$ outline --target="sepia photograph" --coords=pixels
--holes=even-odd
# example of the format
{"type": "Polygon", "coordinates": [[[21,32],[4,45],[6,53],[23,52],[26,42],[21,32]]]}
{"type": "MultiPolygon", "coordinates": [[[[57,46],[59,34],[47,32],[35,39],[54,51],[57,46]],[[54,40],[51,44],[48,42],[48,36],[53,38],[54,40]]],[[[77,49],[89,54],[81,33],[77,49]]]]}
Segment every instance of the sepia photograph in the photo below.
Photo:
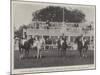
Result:
{"type": "Polygon", "coordinates": [[[95,45],[95,36],[96,38],[95,30],[96,22],[95,24],[96,11],[95,13],[96,7],[95,5],[88,5],[70,4],[56,3],[28,1],[11,1],[11,74],[34,73],[46,72],[63,71],[83,70],[93,69],[97,68],[94,66],[96,65],[95,60],[95,54],[96,50],[95,45]]]}

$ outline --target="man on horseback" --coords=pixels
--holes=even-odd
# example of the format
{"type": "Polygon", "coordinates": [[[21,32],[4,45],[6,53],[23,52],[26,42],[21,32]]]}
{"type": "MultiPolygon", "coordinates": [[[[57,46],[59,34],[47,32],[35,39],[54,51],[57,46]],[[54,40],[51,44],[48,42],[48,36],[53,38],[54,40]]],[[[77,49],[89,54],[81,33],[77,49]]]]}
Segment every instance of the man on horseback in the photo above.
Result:
{"type": "Polygon", "coordinates": [[[66,56],[66,51],[67,45],[66,38],[62,38],[63,41],[62,46],[61,54],[62,56],[66,56]]]}
{"type": "Polygon", "coordinates": [[[58,42],[58,57],[61,50],[61,56],[65,56],[66,55],[66,51],[67,45],[66,39],[64,35],[63,33],[63,35],[60,39],[59,37],[57,44],[58,42]]]}
{"type": "Polygon", "coordinates": [[[83,48],[83,57],[87,57],[87,53],[89,41],[84,37],[83,40],[82,44],[83,46],[82,50],[83,48]]]}
{"type": "Polygon", "coordinates": [[[20,38],[19,41],[19,46],[20,58],[23,58],[25,53],[25,57],[28,57],[29,53],[29,48],[30,50],[32,43],[33,45],[32,41],[33,43],[33,38],[31,37],[28,41],[27,37],[23,37],[25,38],[20,38]]]}
{"type": "Polygon", "coordinates": [[[38,39],[38,43],[37,50],[38,48],[37,53],[37,58],[41,58],[42,56],[42,50],[44,49],[43,44],[44,46],[45,40],[42,38],[44,37],[42,37],[38,39]]]}
{"type": "Polygon", "coordinates": [[[36,38],[35,36],[35,39],[33,43],[33,48],[36,48],[37,52],[36,56],[37,58],[41,58],[41,51],[43,47],[44,41],[43,36],[41,39],[38,35],[36,38]]]}
{"type": "Polygon", "coordinates": [[[77,47],[79,48],[77,48],[79,52],[81,57],[88,57],[86,56],[88,55],[85,56],[86,52],[87,53],[89,41],[86,40],[85,37],[82,36],[84,35],[77,37],[78,38],[74,41],[77,43],[77,47]]]}
{"type": "MultiPolygon", "coordinates": [[[[20,58],[23,58],[24,57],[24,50],[27,50],[25,49],[27,47],[25,43],[27,41],[26,38],[21,38],[19,39],[19,52],[20,52],[20,58]],[[25,47],[26,46],[26,47],[25,47]]],[[[25,53],[25,55],[27,54],[25,53]]]]}
{"type": "Polygon", "coordinates": [[[78,36],[75,41],[76,44],[77,42],[77,48],[79,52],[81,58],[82,56],[82,40],[81,40],[83,35],[79,36],[78,36]]]}

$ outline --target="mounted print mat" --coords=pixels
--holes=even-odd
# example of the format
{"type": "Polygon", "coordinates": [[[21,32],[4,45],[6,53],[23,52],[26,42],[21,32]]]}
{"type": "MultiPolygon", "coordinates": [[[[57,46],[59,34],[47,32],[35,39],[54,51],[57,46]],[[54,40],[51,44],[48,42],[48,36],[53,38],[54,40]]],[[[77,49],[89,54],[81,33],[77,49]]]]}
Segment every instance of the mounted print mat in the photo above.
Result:
{"type": "Polygon", "coordinates": [[[96,53],[95,46],[95,35],[96,37],[95,30],[95,16],[96,18],[95,14],[96,6],[94,5],[84,5],[70,4],[46,3],[42,2],[26,1],[11,1],[11,74],[20,74],[33,73],[48,72],[63,71],[82,70],[90,69],[94,69],[96,68],[95,65],[96,60],[95,57],[96,53]]]}

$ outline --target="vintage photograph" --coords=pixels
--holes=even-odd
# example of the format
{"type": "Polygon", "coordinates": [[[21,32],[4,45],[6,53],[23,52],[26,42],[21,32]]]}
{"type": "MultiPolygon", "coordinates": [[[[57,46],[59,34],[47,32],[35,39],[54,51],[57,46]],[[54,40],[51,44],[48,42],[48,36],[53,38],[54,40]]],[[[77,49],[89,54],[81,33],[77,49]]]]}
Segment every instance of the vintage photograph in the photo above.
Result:
{"type": "Polygon", "coordinates": [[[95,69],[95,35],[96,37],[95,30],[95,10],[96,10],[94,5],[80,5],[74,4],[76,5],[68,4],[46,3],[41,2],[37,2],[31,1],[33,2],[27,1],[12,1],[11,4],[11,63],[12,61],[11,66],[12,74],[25,73],[47,72],[52,71],[78,70],[91,69],[95,69]]]}

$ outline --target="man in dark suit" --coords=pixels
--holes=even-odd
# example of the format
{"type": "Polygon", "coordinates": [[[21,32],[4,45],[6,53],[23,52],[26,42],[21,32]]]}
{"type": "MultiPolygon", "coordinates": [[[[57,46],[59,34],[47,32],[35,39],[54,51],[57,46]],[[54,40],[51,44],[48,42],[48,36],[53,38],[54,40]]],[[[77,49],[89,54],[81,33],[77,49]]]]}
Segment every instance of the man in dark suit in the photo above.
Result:
{"type": "Polygon", "coordinates": [[[77,42],[77,47],[79,48],[77,48],[81,57],[82,57],[82,40],[81,40],[83,36],[78,36],[75,41],[76,44],[77,42]]]}

